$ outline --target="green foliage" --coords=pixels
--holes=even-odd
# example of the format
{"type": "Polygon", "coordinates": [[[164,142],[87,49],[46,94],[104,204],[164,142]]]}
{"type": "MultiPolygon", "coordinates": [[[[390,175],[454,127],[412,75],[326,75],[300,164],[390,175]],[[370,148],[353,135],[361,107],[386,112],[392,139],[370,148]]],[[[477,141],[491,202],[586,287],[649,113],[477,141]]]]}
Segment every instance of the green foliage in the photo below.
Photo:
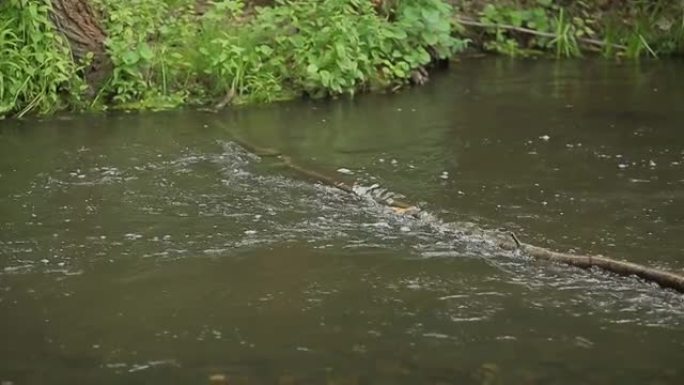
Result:
{"type": "Polygon", "coordinates": [[[549,32],[552,27],[552,20],[547,13],[547,7],[551,6],[550,2],[540,1],[538,6],[531,9],[523,9],[509,5],[497,5],[490,3],[486,5],[482,11],[480,22],[494,26],[487,30],[494,37],[485,42],[484,47],[489,50],[512,56],[526,55],[531,53],[530,49],[540,48],[545,49],[550,39],[531,38],[525,42],[520,41],[518,37],[511,33],[509,29],[497,26],[504,26],[518,28],[527,28],[538,31],[549,32]]]}
{"type": "Polygon", "coordinates": [[[175,8],[171,8],[168,1],[156,0],[96,0],[106,18],[105,25],[108,37],[106,44],[107,50],[114,66],[110,79],[100,91],[100,96],[104,96],[107,101],[126,108],[163,108],[176,106],[186,102],[189,94],[187,90],[188,81],[192,76],[192,64],[187,57],[187,51],[193,48],[184,45],[192,43],[192,39],[197,33],[190,16],[193,2],[189,0],[174,1],[175,8]]]}
{"type": "Polygon", "coordinates": [[[46,0],[39,1],[19,0],[7,0],[0,3],[0,117],[7,114],[15,113],[19,116],[32,112],[46,114],[63,107],[68,103],[74,104],[78,102],[78,97],[84,89],[84,84],[81,79],[72,75],[77,72],[77,67],[73,62],[67,45],[55,30],[49,18],[50,2],[46,0]]]}
{"type": "Polygon", "coordinates": [[[350,94],[368,89],[400,85],[409,81],[412,71],[428,64],[433,58],[446,58],[465,46],[465,42],[451,37],[450,8],[441,0],[397,1],[393,19],[379,15],[370,0],[279,0],[274,7],[247,9],[241,0],[216,0],[202,16],[193,16],[191,0],[176,0],[173,4],[160,0],[135,0],[134,8],[129,0],[98,0],[107,15],[108,50],[115,66],[114,73],[102,93],[102,97],[124,107],[165,107],[169,105],[221,100],[236,103],[265,102],[290,98],[302,93],[315,97],[350,94]]]}
{"type": "MultiPolygon", "coordinates": [[[[395,1],[382,11],[378,11],[371,0],[280,0],[272,7],[250,9],[240,0],[216,0],[200,15],[195,13],[196,0],[92,0],[103,16],[103,24],[107,33],[106,48],[114,69],[93,102],[93,106],[114,106],[122,108],[166,108],[185,104],[269,102],[304,94],[314,97],[349,95],[369,89],[400,86],[409,82],[412,71],[428,65],[433,59],[444,59],[463,48],[467,42],[451,37],[451,8],[441,0],[409,0],[395,1]]],[[[78,96],[83,91],[82,84],[74,82],[72,74],[77,72],[63,41],[53,30],[49,18],[49,0],[38,4],[24,0],[12,0],[2,13],[0,99],[2,103],[0,111],[33,110],[48,112],[62,106],[60,94],[78,96]]]]}
{"type": "Polygon", "coordinates": [[[525,9],[510,5],[500,6],[491,3],[484,7],[481,18],[482,23],[493,25],[490,30],[495,37],[485,43],[485,48],[497,52],[512,56],[525,55],[551,49],[555,51],[557,57],[575,57],[581,54],[577,39],[593,32],[581,18],[568,19],[564,8],[557,6],[550,0],[538,0],[533,8],[525,9]],[[527,29],[541,32],[537,35],[525,35],[515,34],[515,28],[527,29]]]}
{"type": "MultiPolygon", "coordinates": [[[[316,97],[351,95],[368,90],[400,87],[410,82],[413,72],[438,59],[445,59],[467,47],[468,39],[453,37],[452,7],[444,0],[276,0],[273,7],[249,7],[241,0],[213,0],[198,14],[196,0],[90,0],[99,8],[107,35],[106,50],[114,66],[110,76],[98,91],[92,106],[113,106],[121,108],[167,108],[182,105],[270,102],[305,95],[316,97]]],[[[684,3],[664,0],[625,0],[625,6],[607,11],[595,0],[571,2],[556,0],[499,0],[486,3],[479,13],[485,32],[478,36],[485,49],[513,56],[553,52],[559,57],[577,57],[587,48],[586,39],[605,40],[602,50],[605,56],[661,56],[684,52],[684,3]]],[[[75,63],[66,43],[50,21],[50,0],[0,0],[0,114],[49,113],[58,109],[79,106],[86,87],[80,72],[82,63],[75,63]]]]}
{"type": "Polygon", "coordinates": [[[563,9],[560,9],[558,17],[554,19],[553,24],[555,28],[554,32],[555,36],[549,43],[549,45],[555,47],[556,55],[558,57],[576,57],[581,55],[581,53],[577,40],[578,35],[576,27],[565,17],[565,13],[563,9]]]}
{"type": "Polygon", "coordinates": [[[627,47],[625,54],[629,57],[649,56],[654,57],[678,54],[684,54],[684,2],[669,2],[661,1],[645,2],[633,0],[639,8],[640,12],[632,15],[630,24],[613,20],[614,38],[627,47]]]}
{"type": "Polygon", "coordinates": [[[443,59],[449,57],[455,52],[461,51],[466,48],[468,40],[456,39],[451,36],[452,26],[451,19],[453,11],[447,3],[437,0],[407,0],[398,2],[397,9],[397,23],[401,30],[406,31],[407,35],[407,42],[410,46],[423,47],[429,47],[437,58],[443,59]]]}
{"type": "Polygon", "coordinates": [[[643,0],[627,0],[611,7],[606,8],[606,2],[587,0],[572,2],[556,0],[516,1],[500,0],[487,3],[480,12],[480,22],[492,26],[487,28],[482,44],[485,49],[512,56],[535,54],[545,51],[554,51],[557,57],[576,57],[582,55],[582,49],[596,48],[598,45],[587,45],[585,39],[602,40],[605,44],[600,45],[603,54],[608,57],[624,55],[630,57],[670,55],[684,52],[684,2],[664,0],[647,1],[643,0]],[[522,33],[519,29],[527,29],[539,32],[538,34],[522,33]]]}

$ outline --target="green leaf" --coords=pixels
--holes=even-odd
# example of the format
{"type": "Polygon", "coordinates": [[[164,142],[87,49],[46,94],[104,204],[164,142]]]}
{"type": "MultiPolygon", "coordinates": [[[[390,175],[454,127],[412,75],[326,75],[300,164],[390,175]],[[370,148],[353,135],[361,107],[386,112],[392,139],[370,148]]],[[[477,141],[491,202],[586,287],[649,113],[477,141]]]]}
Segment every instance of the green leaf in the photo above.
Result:
{"type": "Polygon", "coordinates": [[[153,52],[147,44],[143,44],[139,47],[138,51],[139,57],[146,61],[147,61],[151,60],[154,56],[153,52]]]}
{"type": "Polygon", "coordinates": [[[345,48],[343,44],[339,42],[338,42],[334,45],[335,49],[336,53],[337,53],[338,57],[345,57],[346,55],[346,53],[345,48]]]}
{"type": "Polygon", "coordinates": [[[325,70],[321,70],[319,73],[321,80],[321,84],[325,87],[329,87],[331,83],[331,75],[329,71],[325,70]]]}
{"type": "Polygon", "coordinates": [[[318,67],[314,64],[312,63],[308,65],[306,69],[307,73],[312,74],[317,74],[318,70],[318,67]]]}
{"type": "Polygon", "coordinates": [[[258,48],[259,52],[267,56],[271,55],[273,52],[273,50],[270,46],[266,45],[260,45],[258,48]]]}
{"type": "Polygon", "coordinates": [[[483,17],[493,21],[497,18],[498,14],[498,12],[497,7],[490,3],[485,6],[482,12],[483,17]]]}
{"type": "Polygon", "coordinates": [[[427,32],[422,34],[422,36],[426,44],[431,46],[437,44],[439,40],[439,36],[431,32],[427,32]]]}
{"type": "Polygon", "coordinates": [[[126,51],[122,57],[122,61],[123,60],[125,64],[130,65],[136,64],[139,60],[139,57],[137,52],[133,51],[126,51]]]}

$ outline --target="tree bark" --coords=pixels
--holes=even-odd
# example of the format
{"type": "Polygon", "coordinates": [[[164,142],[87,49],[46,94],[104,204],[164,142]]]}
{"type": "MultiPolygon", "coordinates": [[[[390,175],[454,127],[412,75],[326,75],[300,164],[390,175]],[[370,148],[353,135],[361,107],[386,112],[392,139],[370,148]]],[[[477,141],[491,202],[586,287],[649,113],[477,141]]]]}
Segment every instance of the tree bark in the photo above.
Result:
{"type": "Polygon", "coordinates": [[[96,92],[112,71],[113,66],[105,48],[106,34],[100,24],[98,16],[87,0],[52,0],[53,10],[51,16],[52,20],[59,32],[63,34],[70,46],[72,54],[77,62],[82,62],[87,59],[88,54],[92,54],[92,59],[84,70],[85,78],[92,92],[96,92]]]}

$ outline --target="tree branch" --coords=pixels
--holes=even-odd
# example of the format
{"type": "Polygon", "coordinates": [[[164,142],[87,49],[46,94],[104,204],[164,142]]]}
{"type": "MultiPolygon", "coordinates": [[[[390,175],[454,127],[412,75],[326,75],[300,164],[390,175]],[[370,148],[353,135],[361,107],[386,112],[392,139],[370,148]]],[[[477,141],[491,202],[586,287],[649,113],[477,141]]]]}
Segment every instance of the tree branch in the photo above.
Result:
{"type": "MultiPolygon", "coordinates": [[[[471,19],[456,17],[453,20],[457,23],[462,25],[483,28],[495,28],[514,31],[532,35],[550,38],[557,38],[556,34],[550,32],[540,31],[528,28],[515,26],[506,24],[497,24],[480,22],[471,19]]],[[[577,41],[590,45],[602,47],[609,47],[621,50],[625,50],[628,48],[623,45],[611,43],[601,40],[589,38],[577,37],[577,41]]]]}

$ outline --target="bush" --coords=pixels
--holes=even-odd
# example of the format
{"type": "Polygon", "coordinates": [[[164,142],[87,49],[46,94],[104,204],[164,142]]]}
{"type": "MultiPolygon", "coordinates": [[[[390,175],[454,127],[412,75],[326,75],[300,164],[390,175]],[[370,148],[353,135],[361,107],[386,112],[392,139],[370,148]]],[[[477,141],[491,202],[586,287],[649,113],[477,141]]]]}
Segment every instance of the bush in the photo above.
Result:
{"type": "MultiPolygon", "coordinates": [[[[100,12],[107,35],[106,50],[114,66],[110,76],[98,92],[91,106],[127,108],[165,108],[188,104],[269,102],[304,95],[315,97],[349,95],[368,90],[401,86],[409,82],[413,71],[428,65],[434,59],[448,57],[465,46],[465,41],[451,37],[451,8],[443,0],[397,0],[378,3],[370,0],[278,0],[270,7],[248,7],[240,0],[216,0],[198,14],[195,0],[91,0],[100,12]]],[[[47,113],[70,106],[80,106],[80,97],[86,89],[78,64],[74,62],[68,46],[50,21],[50,1],[8,0],[0,4],[0,116],[12,112],[22,115],[32,111],[47,113]]]]}
{"type": "Polygon", "coordinates": [[[370,0],[280,0],[272,7],[250,9],[240,0],[215,0],[205,14],[198,16],[193,15],[193,1],[177,0],[172,4],[161,0],[135,2],[119,0],[98,0],[107,15],[108,49],[115,66],[113,76],[103,90],[103,96],[122,106],[149,107],[222,100],[237,103],[264,102],[290,98],[303,93],[313,97],[350,94],[370,89],[401,85],[408,82],[412,71],[429,63],[433,57],[445,58],[465,46],[465,42],[451,37],[450,8],[440,0],[399,1],[391,17],[378,11],[370,0]]]}

